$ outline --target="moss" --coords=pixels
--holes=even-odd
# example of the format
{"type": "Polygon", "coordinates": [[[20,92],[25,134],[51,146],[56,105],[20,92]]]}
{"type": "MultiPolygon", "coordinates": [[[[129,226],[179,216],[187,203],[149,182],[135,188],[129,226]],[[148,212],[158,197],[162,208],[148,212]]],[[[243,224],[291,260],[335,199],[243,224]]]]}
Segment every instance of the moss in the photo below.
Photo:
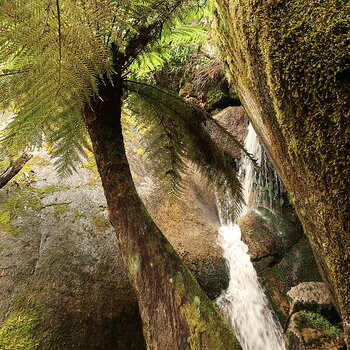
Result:
{"type": "Polygon", "coordinates": [[[83,163],[82,167],[86,169],[91,171],[92,172],[96,175],[99,176],[98,170],[97,167],[96,162],[92,153],[88,152],[89,160],[87,162],[83,163]]]}
{"type": "Polygon", "coordinates": [[[94,187],[100,184],[101,182],[99,178],[92,178],[85,184],[88,186],[94,187]]]}
{"type": "Polygon", "coordinates": [[[301,329],[309,327],[312,327],[317,329],[321,331],[325,334],[331,336],[338,336],[342,331],[340,327],[335,325],[332,325],[325,317],[320,314],[312,312],[306,311],[301,311],[298,316],[296,320],[296,324],[297,328],[301,329]]]}
{"type": "Polygon", "coordinates": [[[53,184],[52,185],[48,185],[37,189],[38,195],[39,193],[40,198],[44,198],[45,196],[45,195],[54,193],[58,191],[65,190],[69,190],[70,188],[70,186],[61,184],[62,185],[53,184]]]}
{"type": "Polygon", "coordinates": [[[23,184],[7,196],[0,204],[0,228],[6,232],[15,235],[20,233],[24,229],[16,227],[13,223],[13,219],[24,214],[28,210],[39,211],[44,207],[42,200],[46,195],[54,193],[54,192],[69,188],[69,186],[61,185],[50,185],[39,188],[37,188],[23,184]]]}
{"type": "Polygon", "coordinates": [[[48,160],[38,156],[33,156],[31,160],[27,163],[32,164],[34,164],[39,165],[44,167],[47,166],[51,165],[51,162],[48,160]]]}
{"type": "Polygon", "coordinates": [[[185,303],[181,309],[181,312],[188,321],[189,331],[188,343],[191,349],[201,349],[201,335],[206,329],[206,323],[201,317],[200,303],[200,299],[197,295],[193,299],[192,303],[185,303]]]}
{"type": "Polygon", "coordinates": [[[37,191],[30,188],[26,188],[28,189],[21,190],[17,192],[3,201],[0,206],[0,227],[6,232],[10,234],[17,234],[21,232],[21,229],[14,226],[12,221],[15,217],[29,209],[37,211],[42,208],[42,203],[37,191]]]}
{"type": "Polygon", "coordinates": [[[41,334],[38,330],[39,326],[39,319],[37,315],[33,313],[26,313],[21,311],[12,313],[7,319],[2,326],[0,330],[0,349],[5,350],[39,350],[43,340],[47,343],[48,333],[41,334]]]}
{"type": "Polygon", "coordinates": [[[189,335],[188,336],[188,345],[190,350],[224,350],[228,349],[237,350],[241,349],[240,345],[233,333],[221,316],[216,308],[210,301],[196,282],[193,276],[189,276],[194,280],[189,283],[185,283],[183,276],[180,272],[174,277],[175,285],[171,282],[172,286],[175,290],[176,303],[180,306],[180,312],[187,322],[189,335]],[[190,290],[188,286],[192,287],[190,290]]]}
{"type": "Polygon", "coordinates": [[[54,206],[54,212],[53,214],[55,218],[59,218],[60,217],[67,212],[70,211],[70,206],[68,204],[64,203],[65,204],[58,204],[54,206]]]}
{"type": "Polygon", "coordinates": [[[100,232],[103,232],[110,227],[110,224],[108,220],[103,216],[97,215],[99,216],[95,216],[92,221],[96,227],[100,232]]]}
{"type": "Polygon", "coordinates": [[[342,0],[317,0],[313,1],[299,0],[248,1],[232,0],[216,0],[216,35],[233,82],[258,132],[267,146],[274,159],[311,243],[324,277],[331,285],[347,329],[348,338],[350,339],[350,281],[349,263],[350,239],[349,233],[350,211],[350,154],[348,150],[350,139],[349,119],[350,115],[349,83],[350,71],[350,16],[350,2],[342,0]]]}
{"type": "Polygon", "coordinates": [[[133,254],[129,254],[128,259],[128,265],[129,273],[133,276],[135,277],[139,272],[140,270],[140,259],[138,255],[139,254],[134,253],[133,254]]]}

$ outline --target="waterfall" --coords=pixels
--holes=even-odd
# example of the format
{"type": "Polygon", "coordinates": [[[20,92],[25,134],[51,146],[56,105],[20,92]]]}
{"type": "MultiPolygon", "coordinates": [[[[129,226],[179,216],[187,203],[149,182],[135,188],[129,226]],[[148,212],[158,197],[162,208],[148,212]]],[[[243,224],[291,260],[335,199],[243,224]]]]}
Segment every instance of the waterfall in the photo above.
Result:
{"type": "MultiPolygon", "coordinates": [[[[241,239],[241,231],[239,226],[227,220],[227,216],[221,211],[221,226],[219,229],[218,244],[222,247],[224,257],[228,263],[230,280],[228,289],[221,294],[217,299],[217,303],[224,316],[234,330],[243,350],[285,350],[282,328],[275,320],[269,306],[268,301],[259,283],[257,274],[251,261],[248,252],[248,247],[241,239]]],[[[246,156],[242,158],[240,174],[243,178],[243,191],[245,202],[246,203],[242,211],[242,217],[251,208],[253,207],[258,197],[253,195],[253,183],[255,175],[255,170],[252,163],[246,156]]],[[[248,134],[245,141],[245,146],[248,152],[252,154],[260,166],[263,154],[257,135],[250,124],[248,130],[248,134]]]]}
{"type": "MultiPolygon", "coordinates": [[[[254,186],[255,170],[251,160],[243,153],[239,172],[239,176],[242,178],[243,176],[243,196],[245,204],[242,210],[241,216],[247,213],[248,209],[254,206],[257,200],[256,195],[254,197],[253,184],[254,186]]],[[[248,127],[248,132],[244,144],[245,149],[253,156],[256,161],[258,166],[261,166],[262,162],[262,158],[263,152],[257,135],[251,123],[250,123],[248,127]]]]}

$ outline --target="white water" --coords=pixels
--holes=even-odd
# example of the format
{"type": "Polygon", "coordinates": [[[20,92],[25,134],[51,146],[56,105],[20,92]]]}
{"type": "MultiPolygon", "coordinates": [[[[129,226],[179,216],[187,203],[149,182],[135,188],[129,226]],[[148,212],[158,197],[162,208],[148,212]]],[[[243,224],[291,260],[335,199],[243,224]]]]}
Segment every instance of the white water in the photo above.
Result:
{"type": "MultiPolygon", "coordinates": [[[[239,226],[227,221],[225,217],[221,218],[222,225],[219,229],[218,243],[222,248],[224,258],[228,261],[230,280],[228,289],[219,296],[217,303],[227,320],[234,330],[241,345],[244,350],[285,350],[282,328],[276,322],[269,307],[267,299],[258,281],[258,277],[250,258],[247,245],[241,241],[241,231],[239,226]]],[[[241,173],[244,177],[243,184],[243,191],[246,204],[242,211],[243,216],[254,204],[255,200],[251,198],[253,188],[254,170],[251,161],[243,159],[241,166],[241,173]]],[[[251,124],[248,129],[248,134],[245,142],[245,146],[248,152],[252,154],[259,165],[261,162],[262,150],[257,136],[251,124]]]]}
{"type": "MultiPolygon", "coordinates": [[[[243,188],[243,196],[245,203],[245,205],[242,210],[241,216],[247,213],[248,210],[255,205],[257,197],[252,198],[252,194],[254,197],[253,184],[255,176],[255,170],[251,160],[244,154],[242,154],[242,158],[240,166],[239,175],[243,180],[242,186],[243,188]]],[[[257,135],[251,123],[250,123],[248,127],[248,132],[244,144],[245,149],[253,156],[256,161],[258,166],[261,166],[263,152],[257,135]]]]}

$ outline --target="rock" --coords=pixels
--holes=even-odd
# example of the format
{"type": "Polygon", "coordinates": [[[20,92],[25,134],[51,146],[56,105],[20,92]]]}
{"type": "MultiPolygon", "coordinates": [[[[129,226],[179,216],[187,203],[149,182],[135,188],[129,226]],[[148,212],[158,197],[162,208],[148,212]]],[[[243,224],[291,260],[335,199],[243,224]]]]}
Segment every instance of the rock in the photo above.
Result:
{"type": "Polygon", "coordinates": [[[40,349],[61,350],[86,350],[105,349],[136,350],[145,348],[142,332],[142,327],[137,304],[117,247],[115,235],[106,217],[106,205],[102,189],[97,180],[97,175],[84,168],[70,178],[59,179],[44,151],[36,154],[13,184],[5,190],[1,191],[0,222],[2,232],[0,236],[0,321],[2,325],[0,332],[0,349],[19,348],[20,339],[25,339],[26,348],[32,349],[31,344],[40,344],[40,349]]]}
{"type": "MultiPolygon", "coordinates": [[[[239,106],[231,106],[233,107],[228,107],[213,116],[215,120],[235,137],[242,144],[244,144],[244,140],[247,134],[248,118],[245,111],[243,107],[239,106]]],[[[209,127],[208,131],[223,151],[230,155],[236,159],[240,159],[241,155],[241,150],[237,148],[233,148],[231,143],[228,143],[225,139],[220,136],[215,128],[211,128],[209,127]]]]}
{"type": "Polygon", "coordinates": [[[277,215],[268,209],[260,207],[257,210],[249,212],[243,217],[238,222],[242,232],[242,240],[248,245],[250,254],[253,261],[255,261],[269,256],[280,257],[294,245],[302,237],[302,231],[297,221],[285,216],[277,215]]]}
{"type": "Polygon", "coordinates": [[[291,209],[286,209],[277,214],[265,208],[258,208],[256,211],[250,212],[239,220],[242,234],[242,240],[248,245],[249,251],[261,282],[276,314],[283,328],[289,316],[290,307],[287,292],[294,286],[304,281],[322,281],[309,244],[304,236],[299,222],[291,209]]]}
{"type": "Polygon", "coordinates": [[[162,197],[156,194],[153,195],[152,204],[148,204],[148,209],[152,217],[158,226],[194,274],[202,287],[212,300],[219,295],[223,289],[228,288],[229,278],[226,263],[222,256],[221,248],[217,245],[217,239],[218,233],[217,229],[219,222],[217,210],[215,203],[215,195],[197,174],[192,174],[187,179],[188,189],[182,198],[176,200],[166,197],[162,197]]]}
{"type": "Polygon", "coordinates": [[[188,173],[184,177],[185,189],[178,199],[167,195],[154,179],[152,163],[143,152],[138,152],[138,145],[144,145],[142,138],[131,125],[126,134],[127,153],[136,186],[139,194],[146,205],[149,213],[157,225],[193,273],[206,293],[212,299],[218,296],[222,290],[227,288],[229,281],[226,263],[222,256],[221,248],[217,245],[219,218],[214,188],[210,186],[207,182],[193,166],[189,165],[188,173]]]}
{"type": "MultiPolygon", "coordinates": [[[[0,348],[19,345],[15,343],[24,337],[28,343],[39,344],[39,349],[62,350],[141,350],[145,348],[137,303],[118,250],[114,232],[107,219],[107,210],[102,188],[94,161],[88,161],[72,176],[65,178],[58,177],[45,151],[39,151],[10,186],[0,192],[0,301],[0,348]]],[[[211,298],[215,298],[228,284],[227,268],[216,243],[218,218],[214,195],[196,174],[190,175],[188,195],[182,201],[173,202],[158,191],[151,178],[146,176],[149,168],[132,168],[138,171],[137,186],[156,222],[196,276],[202,286],[211,298]]]]}
{"type": "Polygon", "coordinates": [[[216,19],[213,24],[215,35],[233,85],[241,100],[268,154],[273,161],[299,217],[310,243],[323,278],[329,284],[342,317],[347,339],[347,345],[350,349],[350,233],[350,158],[347,151],[350,143],[349,120],[350,103],[349,54],[349,37],[350,30],[348,1],[329,0],[325,2],[301,0],[255,1],[216,0],[214,12],[216,19]]]}
{"type": "Polygon", "coordinates": [[[303,282],[292,288],[288,291],[287,295],[289,299],[291,307],[290,308],[290,314],[294,313],[301,310],[307,310],[322,313],[329,313],[329,311],[334,309],[333,303],[332,296],[328,287],[325,282],[303,282]]]}
{"type": "Polygon", "coordinates": [[[336,325],[332,325],[328,320],[319,314],[305,311],[301,311],[292,315],[286,335],[286,346],[288,350],[344,350],[346,349],[343,335],[340,327],[336,325]]]}

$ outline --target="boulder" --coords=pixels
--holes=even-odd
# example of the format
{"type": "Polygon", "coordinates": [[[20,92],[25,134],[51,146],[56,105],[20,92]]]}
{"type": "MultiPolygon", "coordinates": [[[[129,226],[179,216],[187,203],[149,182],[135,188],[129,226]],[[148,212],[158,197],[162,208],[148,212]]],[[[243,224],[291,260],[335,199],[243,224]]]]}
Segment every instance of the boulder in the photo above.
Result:
{"type": "Polygon", "coordinates": [[[325,282],[303,282],[292,288],[287,293],[290,303],[290,315],[301,310],[307,310],[323,314],[327,314],[333,310],[335,312],[333,304],[332,296],[328,287],[325,282]]]}
{"type": "Polygon", "coordinates": [[[216,40],[220,47],[231,82],[244,105],[258,135],[274,164],[301,221],[310,243],[323,279],[328,282],[343,320],[348,345],[350,349],[350,224],[350,159],[348,150],[350,142],[349,121],[350,102],[349,55],[349,2],[336,0],[320,1],[298,0],[248,1],[230,0],[215,0],[213,12],[216,19],[213,24],[216,40]]]}
{"type": "Polygon", "coordinates": [[[346,350],[344,339],[341,328],[337,325],[333,325],[324,317],[317,313],[301,311],[292,315],[286,335],[286,346],[288,350],[346,350]]]}
{"type": "Polygon", "coordinates": [[[300,226],[297,220],[286,213],[284,214],[276,214],[266,208],[261,207],[249,212],[238,221],[238,223],[242,231],[242,240],[248,245],[250,254],[253,261],[259,260],[269,256],[273,256],[277,259],[284,255],[292,246],[296,244],[303,234],[300,226]]]}
{"type": "Polygon", "coordinates": [[[305,281],[322,281],[309,244],[303,233],[301,226],[296,216],[291,208],[285,208],[277,213],[275,213],[268,209],[260,207],[256,210],[249,212],[242,218],[238,222],[241,228],[242,234],[242,239],[248,246],[250,255],[266,294],[270,301],[273,308],[283,328],[289,316],[290,306],[287,294],[291,287],[305,281]]]}
{"type": "MultiPolygon", "coordinates": [[[[242,106],[231,106],[233,107],[228,107],[213,116],[216,121],[228,131],[242,144],[244,144],[244,141],[247,134],[248,120],[247,114],[242,106]]],[[[216,129],[209,126],[208,130],[210,134],[217,143],[222,150],[236,159],[240,159],[241,155],[241,150],[236,147],[232,147],[232,143],[227,142],[227,140],[220,135],[216,129]]]]}

